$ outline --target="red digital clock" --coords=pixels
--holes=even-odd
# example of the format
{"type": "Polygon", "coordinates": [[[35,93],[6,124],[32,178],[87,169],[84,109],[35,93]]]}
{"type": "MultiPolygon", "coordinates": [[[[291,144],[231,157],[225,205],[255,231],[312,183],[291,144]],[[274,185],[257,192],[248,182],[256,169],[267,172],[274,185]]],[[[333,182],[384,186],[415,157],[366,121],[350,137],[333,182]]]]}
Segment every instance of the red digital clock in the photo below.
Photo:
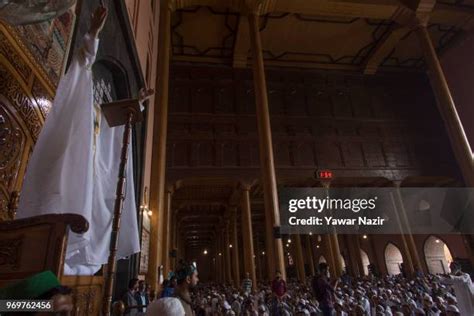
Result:
{"type": "Polygon", "coordinates": [[[317,170],[315,173],[316,178],[319,179],[332,179],[333,177],[333,172],[330,170],[317,170]]]}

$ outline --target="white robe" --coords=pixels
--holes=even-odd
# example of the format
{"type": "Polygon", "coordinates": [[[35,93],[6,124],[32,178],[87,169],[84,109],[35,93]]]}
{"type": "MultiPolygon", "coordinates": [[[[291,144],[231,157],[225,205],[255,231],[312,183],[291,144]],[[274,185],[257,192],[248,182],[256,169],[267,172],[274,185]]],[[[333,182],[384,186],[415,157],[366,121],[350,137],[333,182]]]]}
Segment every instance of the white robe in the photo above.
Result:
{"type": "Polygon", "coordinates": [[[474,315],[474,287],[470,275],[466,273],[462,273],[461,275],[451,275],[451,278],[444,278],[440,281],[444,284],[452,285],[454,289],[457,301],[457,305],[460,311],[460,316],[469,315],[474,315]]]}
{"type": "MultiPolygon", "coordinates": [[[[92,67],[98,47],[99,40],[85,34],[83,46],[75,56],[68,71],[59,84],[53,106],[47,118],[30,158],[20,198],[17,219],[52,213],[75,213],[83,216],[89,221],[89,230],[83,234],[69,233],[64,273],[70,275],[91,275],[98,271],[101,265],[107,263],[111,233],[122,140],[123,127],[109,128],[105,119],[94,107],[92,67]],[[100,122],[99,130],[94,128],[94,120],[100,122]]],[[[130,146],[128,163],[126,167],[126,192],[119,236],[118,258],[123,258],[140,251],[132,167],[132,151],[130,146]]]]}

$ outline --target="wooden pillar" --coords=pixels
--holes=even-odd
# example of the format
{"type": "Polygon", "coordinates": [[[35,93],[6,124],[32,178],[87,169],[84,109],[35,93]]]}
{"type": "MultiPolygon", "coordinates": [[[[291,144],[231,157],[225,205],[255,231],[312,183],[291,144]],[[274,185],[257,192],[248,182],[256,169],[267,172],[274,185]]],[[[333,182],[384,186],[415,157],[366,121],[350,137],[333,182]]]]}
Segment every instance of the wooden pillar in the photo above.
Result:
{"type": "Polygon", "coordinates": [[[216,259],[218,268],[218,272],[217,275],[218,275],[217,279],[219,283],[225,283],[224,279],[223,278],[223,271],[224,271],[222,267],[222,252],[221,248],[222,238],[221,233],[218,229],[217,231],[216,240],[216,259]]]}
{"type": "Polygon", "coordinates": [[[361,248],[360,241],[360,237],[359,235],[355,235],[353,239],[354,248],[356,252],[356,260],[359,267],[359,271],[361,276],[364,276],[365,274],[365,269],[364,264],[362,258],[361,248]]]}
{"type": "Polygon", "coordinates": [[[309,271],[311,276],[315,276],[315,268],[313,252],[311,240],[311,236],[307,235],[305,236],[306,250],[306,254],[307,262],[309,267],[309,271]]]}
{"type": "MultiPolygon", "coordinates": [[[[253,12],[249,14],[251,46],[253,61],[252,67],[253,69],[256,100],[257,123],[258,127],[260,156],[263,182],[265,211],[265,217],[266,221],[272,221],[273,229],[279,229],[280,223],[279,205],[277,191],[272,141],[269,108],[268,103],[266,82],[264,68],[262,49],[257,12],[253,12]]],[[[275,238],[278,236],[269,236],[267,228],[267,239],[271,239],[267,244],[268,251],[270,248],[270,242],[273,243],[273,257],[268,256],[267,261],[269,271],[274,275],[275,268],[282,273],[282,278],[286,279],[283,248],[281,238],[275,238]]]]}
{"type": "Polygon", "coordinates": [[[215,246],[215,250],[216,266],[216,278],[217,282],[222,283],[221,272],[221,258],[219,255],[220,250],[219,243],[219,237],[217,233],[216,235],[215,246]]]}
{"type": "Polygon", "coordinates": [[[164,225],[162,233],[163,233],[163,245],[162,249],[163,267],[164,272],[163,273],[165,279],[167,278],[170,271],[171,271],[170,256],[169,256],[171,241],[171,205],[172,193],[171,189],[167,189],[165,197],[165,204],[163,220],[164,225]]]}
{"type": "Polygon", "coordinates": [[[323,242],[326,250],[324,256],[325,257],[330,268],[330,272],[333,277],[336,273],[336,262],[334,254],[333,246],[331,242],[330,236],[329,234],[326,234],[322,235],[323,242]]]}
{"type": "Polygon", "coordinates": [[[251,209],[249,186],[243,186],[242,191],[241,212],[242,210],[242,231],[244,255],[244,259],[245,273],[249,273],[252,281],[253,286],[253,290],[256,291],[257,289],[256,285],[257,285],[256,273],[254,256],[258,258],[259,254],[254,252],[253,235],[251,209]]]}
{"type": "MultiPolygon", "coordinates": [[[[455,104],[452,98],[450,90],[434,46],[427,29],[427,21],[426,19],[419,22],[416,32],[420,42],[426,64],[428,69],[428,73],[433,91],[435,95],[439,111],[446,127],[453,151],[463,176],[465,182],[468,187],[474,187],[474,160],[472,154],[472,150],[467,138],[461,121],[457,112],[455,104]]],[[[474,262],[474,252],[470,247],[466,247],[472,264],[474,262]]],[[[473,237],[463,235],[463,239],[466,241],[473,237]]],[[[418,267],[422,270],[422,265],[418,267]]]]}
{"type": "Polygon", "coordinates": [[[258,236],[257,237],[255,244],[255,252],[256,258],[255,262],[256,268],[256,277],[258,281],[262,281],[264,278],[262,271],[262,261],[264,260],[264,256],[260,247],[258,236]]]}
{"type": "MultiPolygon", "coordinates": [[[[401,205],[397,204],[398,198],[398,188],[396,187],[393,195],[391,195],[391,201],[395,211],[394,213],[399,227],[400,233],[400,237],[401,237],[405,255],[404,258],[404,265],[408,270],[408,274],[413,275],[414,273],[414,265],[410,249],[409,244],[408,238],[409,232],[406,231],[406,225],[404,225],[404,219],[401,215],[403,211],[402,212],[401,205]]],[[[398,186],[399,184],[395,184],[398,186]]]]}
{"type": "Polygon", "coordinates": [[[467,185],[474,188],[474,173],[472,151],[466,136],[449,88],[435,49],[426,26],[427,21],[420,21],[416,31],[418,37],[420,42],[426,64],[428,69],[428,73],[433,91],[435,95],[439,111],[444,121],[453,150],[455,156],[467,185]]]}
{"type": "Polygon", "coordinates": [[[148,282],[155,290],[159,288],[158,281],[158,270],[161,260],[162,250],[161,252],[162,242],[160,239],[161,230],[163,225],[162,215],[164,210],[164,201],[166,162],[166,152],[168,109],[169,75],[170,49],[171,17],[171,11],[168,1],[162,1],[163,4],[160,9],[159,43],[158,58],[158,67],[156,85],[155,90],[158,96],[155,98],[154,113],[153,140],[152,145],[152,155],[150,193],[150,208],[154,214],[151,216],[149,265],[147,277],[148,282]]]}
{"type": "Polygon", "coordinates": [[[230,234],[229,223],[227,223],[225,233],[225,243],[224,248],[226,271],[226,278],[228,283],[233,283],[231,263],[231,261],[230,234]]]}
{"type": "Polygon", "coordinates": [[[296,256],[296,261],[297,273],[298,279],[302,282],[306,281],[305,280],[305,272],[304,261],[301,238],[299,234],[293,236],[295,246],[296,256]]]}
{"type": "Polygon", "coordinates": [[[414,272],[416,266],[420,271],[423,267],[417,249],[411,229],[409,221],[407,217],[402,197],[400,192],[400,188],[401,182],[395,182],[395,200],[398,202],[398,206],[397,210],[400,215],[397,215],[401,225],[405,233],[402,238],[406,239],[402,242],[405,244],[406,242],[406,252],[408,252],[408,257],[410,257],[411,265],[413,266],[409,267],[408,266],[410,274],[414,272]]]}
{"type": "Polygon", "coordinates": [[[173,211],[175,212],[172,212],[172,219],[173,235],[172,233],[173,239],[172,247],[174,251],[175,249],[175,256],[172,260],[173,266],[172,264],[173,271],[177,268],[178,259],[180,255],[178,244],[178,222],[177,211],[173,211]]]}
{"type": "Polygon", "coordinates": [[[352,276],[357,277],[363,275],[363,268],[361,265],[361,260],[357,259],[360,258],[360,250],[356,247],[355,243],[355,239],[358,239],[358,235],[344,235],[349,255],[349,261],[350,263],[348,267],[347,272],[351,274],[352,276]]]}
{"type": "Polygon", "coordinates": [[[232,261],[233,273],[234,283],[237,288],[240,284],[240,269],[239,246],[238,237],[237,214],[237,210],[234,206],[231,211],[232,213],[231,222],[232,220],[232,235],[231,242],[233,247],[232,248],[232,261]]]}
{"type": "Polygon", "coordinates": [[[334,230],[333,232],[329,234],[329,238],[333,255],[334,265],[335,263],[334,269],[335,277],[339,277],[342,275],[343,267],[342,268],[341,253],[337,234],[334,230]]]}

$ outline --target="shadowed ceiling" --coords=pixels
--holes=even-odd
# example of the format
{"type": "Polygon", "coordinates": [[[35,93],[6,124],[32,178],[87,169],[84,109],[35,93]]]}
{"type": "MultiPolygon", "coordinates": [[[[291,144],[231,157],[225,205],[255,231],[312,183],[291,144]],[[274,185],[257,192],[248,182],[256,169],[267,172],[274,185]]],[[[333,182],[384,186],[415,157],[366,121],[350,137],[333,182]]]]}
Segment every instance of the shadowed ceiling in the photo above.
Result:
{"type": "MultiPolygon", "coordinates": [[[[266,67],[287,67],[332,69],[374,73],[378,70],[389,71],[423,71],[422,55],[415,32],[407,27],[402,27],[395,21],[408,12],[400,3],[419,3],[414,0],[397,1],[393,0],[266,0],[260,20],[260,27],[264,57],[266,67]]],[[[251,62],[247,17],[239,15],[239,0],[179,0],[172,16],[172,58],[174,62],[221,64],[238,68],[248,67],[251,62]]],[[[199,180],[183,181],[175,186],[171,208],[178,218],[178,231],[185,238],[187,249],[195,251],[212,248],[222,229],[230,218],[229,206],[240,206],[241,193],[238,180],[199,180]]],[[[474,9],[474,0],[442,0],[436,2],[427,28],[440,55],[456,43],[459,38],[471,28],[474,9]]],[[[264,214],[263,189],[260,183],[254,183],[250,191],[254,237],[257,249],[264,249],[264,214]]],[[[311,178],[296,180],[279,179],[279,186],[319,186],[318,182],[311,178]]],[[[391,185],[385,178],[369,178],[366,183],[358,183],[354,179],[340,185],[382,186],[391,185]]],[[[237,225],[240,233],[240,211],[238,211],[237,225]]]]}
{"type": "MultiPolygon", "coordinates": [[[[409,29],[398,34],[391,34],[400,26],[394,21],[404,7],[397,0],[340,0],[336,1],[320,0],[275,0],[266,5],[267,9],[260,19],[260,25],[265,64],[269,66],[362,70],[376,53],[380,54],[378,65],[383,69],[420,69],[423,65],[421,53],[415,33],[409,29]],[[393,43],[382,52],[377,52],[379,47],[387,40],[393,43]],[[399,37],[393,41],[394,35],[399,37]]],[[[215,63],[245,67],[250,62],[248,26],[245,16],[241,16],[233,1],[221,1],[204,0],[200,1],[183,1],[182,8],[178,8],[172,15],[172,52],[174,61],[205,63],[215,63]],[[201,5],[186,6],[188,3],[201,5]]],[[[437,50],[441,53],[454,42],[457,36],[471,27],[474,8],[474,0],[443,0],[437,2],[432,12],[428,28],[437,50]]]]}

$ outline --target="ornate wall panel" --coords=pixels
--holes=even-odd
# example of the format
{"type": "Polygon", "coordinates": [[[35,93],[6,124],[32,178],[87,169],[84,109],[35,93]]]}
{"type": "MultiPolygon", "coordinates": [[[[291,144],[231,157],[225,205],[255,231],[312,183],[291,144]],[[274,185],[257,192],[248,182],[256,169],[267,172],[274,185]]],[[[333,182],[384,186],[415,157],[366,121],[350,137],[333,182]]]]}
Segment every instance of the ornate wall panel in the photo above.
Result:
{"type": "MultiPolygon", "coordinates": [[[[431,91],[428,81],[422,74],[391,74],[369,77],[351,73],[277,70],[267,70],[269,103],[270,107],[275,163],[278,175],[285,176],[300,171],[311,176],[310,170],[318,168],[333,168],[340,175],[354,171],[373,176],[381,175],[394,178],[424,174],[456,175],[457,171],[448,141],[432,95],[421,91],[431,91]],[[430,160],[429,167],[425,164],[426,159],[430,160]]],[[[171,83],[168,164],[170,177],[184,177],[188,171],[194,175],[219,176],[245,171],[259,177],[259,157],[258,136],[252,78],[249,70],[237,70],[226,67],[204,66],[197,67],[175,64],[171,72],[171,83]]]]}
{"type": "Polygon", "coordinates": [[[43,71],[38,64],[35,64],[34,59],[22,44],[18,35],[0,23],[0,146],[0,220],[13,219],[16,197],[21,188],[22,181],[29,156],[36,141],[47,114],[51,108],[52,100],[51,86],[45,77],[43,71]]]}

